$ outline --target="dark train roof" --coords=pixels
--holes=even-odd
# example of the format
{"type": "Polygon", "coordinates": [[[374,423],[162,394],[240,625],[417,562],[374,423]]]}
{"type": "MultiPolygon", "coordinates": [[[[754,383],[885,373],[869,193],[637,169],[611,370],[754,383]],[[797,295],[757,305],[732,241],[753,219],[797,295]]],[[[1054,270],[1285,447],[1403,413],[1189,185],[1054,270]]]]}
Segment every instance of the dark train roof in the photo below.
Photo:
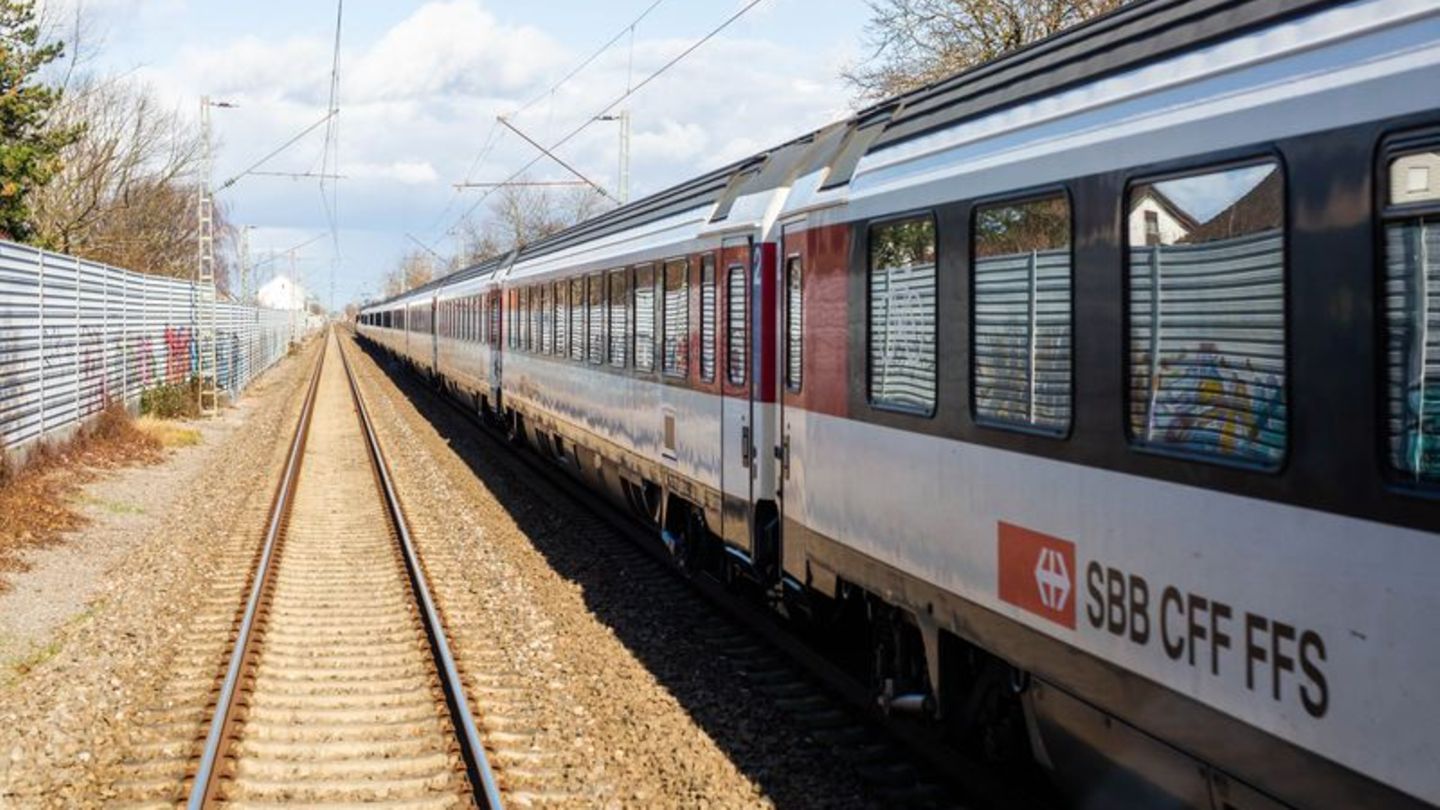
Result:
{"type": "MultiPolygon", "coordinates": [[[[517,261],[536,258],[609,234],[616,233],[684,211],[717,203],[712,220],[723,220],[736,198],[781,186],[798,175],[829,166],[822,189],[845,185],[865,155],[957,123],[1113,74],[1287,19],[1342,4],[1345,0],[1138,0],[996,59],[864,109],[852,117],[620,207],[520,248],[517,261]]],[[[421,291],[465,278],[490,266],[489,261],[406,293],[421,291]]]]}
{"type": "Polygon", "coordinates": [[[1042,95],[1054,93],[1219,40],[1231,39],[1248,31],[1341,3],[1345,0],[1144,0],[1126,5],[983,64],[876,105],[856,117],[885,116],[887,123],[873,148],[881,149],[906,139],[1042,95]]]}

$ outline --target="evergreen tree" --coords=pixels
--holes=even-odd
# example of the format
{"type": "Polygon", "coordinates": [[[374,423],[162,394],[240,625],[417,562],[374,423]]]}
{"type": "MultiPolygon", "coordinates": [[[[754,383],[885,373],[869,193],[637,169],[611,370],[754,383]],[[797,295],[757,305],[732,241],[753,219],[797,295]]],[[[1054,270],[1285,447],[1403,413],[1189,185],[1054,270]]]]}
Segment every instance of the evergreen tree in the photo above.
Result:
{"type": "Polygon", "coordinates": [[[0,0],[0,237],[24,240],[30,236],[28,196],[45,183],[60,169],[59,152],[81,135],[80,127],[57,127],[51,125],[50,114],[60,99],[60,90],[44,83],[39,76],[40,70],[64,54],[63,43],[45,41],[36,18],[33,0],[0,0]]]}

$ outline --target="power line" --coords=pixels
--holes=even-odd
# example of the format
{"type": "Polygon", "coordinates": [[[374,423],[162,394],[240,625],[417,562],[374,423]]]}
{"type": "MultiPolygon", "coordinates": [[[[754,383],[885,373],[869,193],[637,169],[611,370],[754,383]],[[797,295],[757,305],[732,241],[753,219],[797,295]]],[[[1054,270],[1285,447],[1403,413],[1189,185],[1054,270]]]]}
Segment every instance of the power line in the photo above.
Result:
{"type": "MultiPolygon", "coordinates": [[[[747,4],[687,48],[612,101],[595,114],[588,117],[578,126],[548,148],[547,152],[553,152],[571,140],[586,128],[688,56],[735,22],[764,0],[751,0],[747,4]]],[[[546,155],[542,153],[531,160],[503,181],[502,185],[518,178],[543,159],[546,155]]],[[[459,220],[463,220],[476,210],[495,190],[491,190],[480,196],[461,216],[459,220]]]]}
{"type": "MultiPolygon", "coordinates": [[[[543,180],[541,181],[519,181],[502,184],[514,187],[568,187],[587,186],[591,185],[588,181],[580,180],[543,180]]],[[[471,182],[453,184],[456,189],[481,188],[490,188],[502,185],[498,182],[471,182]]]]}
{"type": "MultiPolygon", "coordinates": [[[[290,254],[298,251],[325,238],[326,234],[322,234],[318,235],[279,252],[280,255],[290,254]]],[[[276,260],[276,256],[272,255],[270,259],[263,260],[255,264],[252,269],[256,269],[268,263],[276,260]]],[[[275,253],[272,248],[271,253],[275,253]]]]}
{"type": "Polygon", "coordinates": [[[239,180],[260,167],[330,120],[333,114],[328,112],[324,117],[307,127],[289,140],[248,167],[230,178],[220,185],[217,190],[223,190],[233,185],[239,180]]]}
{"type": "Polygon", "coordinates": [[[323,148],[322,166],[318,183],[321,197],[331,231],[332,251],[329,285],[329,309],[334,310],[334,301],[336,266],[340,258],[338,196],[339,183],[331,183],[329,196],[326,195],[326,174],[338,171],[339,145],[338,121],[339,113],[339,69],[343,14],[343,0],[337,0],[337,9],[330,81],[328,110],[329,118],[323,148]]]}
{"type": "Polygon", "coordinates": [[[539,94],[508,115],[512,118],[517,117],[525,111],[546,98],[551,96],[562,86],[592,63],[624,36],[628,33],[632,35],[636,26],[648,16],[648,15],[665,0],[655,0],[644,11],[626,26],[622,28],[609,40],[595,51],[547,90],[539,94]]]}
{"type": "MultiPolygon", "coordinates": [[[[558,89],[585,69],[628,33],[631,39],[630,60],[630,69],[633,70],[633,49],[635,28],[666,0],[655,0],[636,17],[553,85],[510,113],[510,117],[516,117],[546,98],[551,97],[558,89]]],[[[484,160],[494,148],[499,131],[498,120],[493,122],[482,147],[464,177],[462,184],[470,182],[484,160]]],[[[459,198],[460,187],[457,187],[438,216],[426,231],[432,232],[436,230],[459,198]]],[[[461,218],[468,216],[475,209],[471,208],[461,218]]],[[[629,79],[627,75],[627,90],[629,85],[629,79]]]]}
{"type": "Polygon", "coordinates": [[[606,198],[618,203],[619,201],[599,185],[591,180],[568,163],[510,123],[504,116],[499,116],[499,122],[518,135],[528,143],[553,160],[562,167],[606,198]]]}
{"type": "MultiPolygon", "coordinates": [[[[473,161],[462,182],[467,183],[471,181],[479,167],[495,145],[500,128],[499,120],[493,120],[483,145],[473,161]]],[[[460,195],[458,186],[449,197],[446,204],[439,214],[423,233],[429,234],[435,232],[442,224],[460,195]]]]}

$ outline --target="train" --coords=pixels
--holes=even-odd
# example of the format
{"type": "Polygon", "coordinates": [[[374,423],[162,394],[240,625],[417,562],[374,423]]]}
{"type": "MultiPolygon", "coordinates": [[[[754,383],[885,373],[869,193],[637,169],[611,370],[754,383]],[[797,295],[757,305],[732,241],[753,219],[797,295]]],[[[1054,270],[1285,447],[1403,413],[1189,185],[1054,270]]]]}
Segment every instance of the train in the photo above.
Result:
{"type": "Polygon", "coordinates": [[[1422,807],[1440,805],[1440,287],[1440,6],[1430,0],[1145,0],[393,298],[363,307],[356,331],[645,523],[688,575],[712,577],[754,597],[836,648],[887,711],[909,713],[987,761],[1033,765],[1078,806],[1211,808],[1422,807]]]}

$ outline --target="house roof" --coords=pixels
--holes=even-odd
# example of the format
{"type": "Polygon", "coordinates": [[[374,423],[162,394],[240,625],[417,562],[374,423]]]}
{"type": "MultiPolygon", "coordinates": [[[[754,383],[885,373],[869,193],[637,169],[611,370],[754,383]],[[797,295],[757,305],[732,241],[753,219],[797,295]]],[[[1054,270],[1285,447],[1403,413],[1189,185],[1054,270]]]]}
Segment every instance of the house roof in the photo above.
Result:
{"type": "Polygon", "coordinates": [[[1284,198],[1281,174],[1278,170],[1269,173],[1265,178],[1232,204],[1193,229],[1180,241],[1190,243],[1204,242],[1278,228],[1283,224],[1283,212],[1284,198]]]}

